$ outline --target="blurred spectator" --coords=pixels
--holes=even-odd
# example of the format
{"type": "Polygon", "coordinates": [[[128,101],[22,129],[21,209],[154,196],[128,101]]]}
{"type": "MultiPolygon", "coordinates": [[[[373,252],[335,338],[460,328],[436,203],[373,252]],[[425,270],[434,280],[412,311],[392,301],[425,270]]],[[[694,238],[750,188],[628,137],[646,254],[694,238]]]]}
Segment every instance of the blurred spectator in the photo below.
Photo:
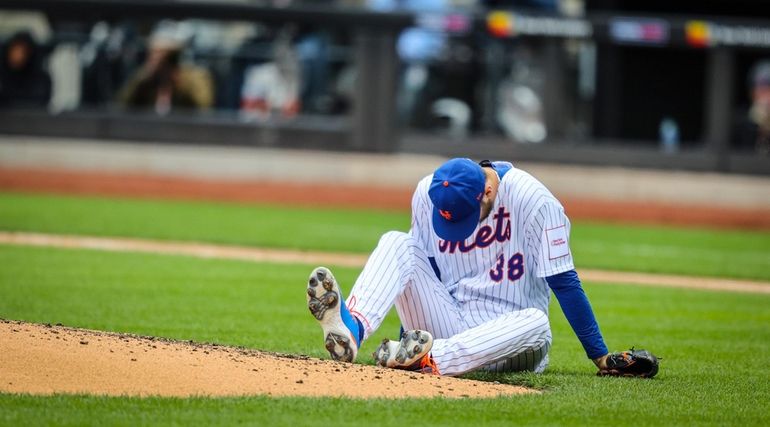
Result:
{"type": "Polygon", "coordinates": [[[244,79],[241,91],[241,112],[245,118],[266,119],[276,112],[285,117],[293,117],[299,112],[300,104],[300,91],[301,69],[296,50],[291,46],[294,35],[294,28],[287,26],[281,30],[273,43],[272,61],[250,66],[244,70],[244,79]]]}
{"type": "Polygon", "coordinates": [[[770,60],[765,60],[756,64],[752,69],[749,76],[749,92],[751,103],[747,116],[743,117],[736,127],[733,138],[737,148],[751,150],[764,155],[770,154],[770,60]]]}
{"type": "Polygon", "coordinates": [[[329,91],[330,57],[331,41],[330,35],[312,28],[300,29],[294,46],[299,64],[299,68],[301,75],[301,85],[300,94],[302,106],[304,111],[329,113],[332,109],[329,91]]]}
{"type": "Polygon", "coordinates": [[[22,31],[14,34],[8,41],[2,51],[2,64],[0,64],[0,105],[4,107],[44,107],[48,104],[51,94],[51,78],[43,66],[43,57],[41,49],[29,32],[22,31]]]}
{"type": "Polygon", "coordinates": [[[149,49],[145,62],[141,68],[120,92],[119,100],[128,107],[153,108],[160,115],[168,114],[172,109],[196,109],[201,110],[210,108],[213,104],[214,94],[212,77],[208,71],[195,65],[181,63],[181,57],[187,38],[185,34],[180,34],[180,27],[175,23],[163,22],[151,37],[149,49]]]}
{"type": "MultiPolygon", "coordinates": [[[[427,126],[430,121],[428,116],[431,110],[430,105],[443,94],[430,93],[425,92],[437,92],[434,88],[444,86],[438,81],[434,65],[446,52],[448,35],[442,31],[434,29],[418,27],[410,27],[401,32],[397,41],[397,52],[404,65],[401,78],[397,109],[400,119],[410,125],[417,126],[427,126]]],[[[368,0],[368,5],[371,9],[382,12],[397,11],[406,11],[416,13],[438,13],[447,11],[450,7],[447,0],[368,0]]]]}
{"type": "Polygon", "coordinates": [[[97,106],[106,104],[114,99],[116,93],[131,74],[139,62],[142,46],[133,25],[127,22],[117,23],[108,23],[103,20],[93,25],[87,42],[82,45],[79,54],[82,70],[82,85],[81,102],[85,105],[97,106]]]}
{"type": "MultiPolygon", "coordinates": [[[[424,64],[433,60],[439,59],[445,47],[448,36],[446,33],[432,29],[412,27],[404,30],[399,37],[397,44],[397,49],[400,57],[406,64],[424,64]]],[[[369,8],[378,11],[387,11],[400,10],[418,13],[447,11],[450,6],[446,0],[369,0],[369,8]]]]}
{"type": "Polygon", "coordinates": [[[508,64],[509,72],[493,86],[497,124],[512,141],[523,143],[543,143],[549,134],[545,121],[545,113],[543,95],[545,84],[545,75],[540,59],[540,52],[523,43],[510,47],[513,60],[508,64]]]}

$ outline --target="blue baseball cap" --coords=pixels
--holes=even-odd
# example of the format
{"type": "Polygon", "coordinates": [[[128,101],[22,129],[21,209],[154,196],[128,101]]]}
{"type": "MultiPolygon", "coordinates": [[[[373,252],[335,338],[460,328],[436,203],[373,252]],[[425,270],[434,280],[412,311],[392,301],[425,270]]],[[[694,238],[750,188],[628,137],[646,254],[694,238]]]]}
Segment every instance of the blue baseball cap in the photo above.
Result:
{"type": "Polygon", "coordinates": [[[472,234],[479,222],[481,202],[484,193],[486,178],[481,166],[467,158],[456,158],[446,162],[435,171],[428,193],[430,198],[434,205],[433,212],[433,229],[440,238],[449,241],[464,241],[472,234]]]}

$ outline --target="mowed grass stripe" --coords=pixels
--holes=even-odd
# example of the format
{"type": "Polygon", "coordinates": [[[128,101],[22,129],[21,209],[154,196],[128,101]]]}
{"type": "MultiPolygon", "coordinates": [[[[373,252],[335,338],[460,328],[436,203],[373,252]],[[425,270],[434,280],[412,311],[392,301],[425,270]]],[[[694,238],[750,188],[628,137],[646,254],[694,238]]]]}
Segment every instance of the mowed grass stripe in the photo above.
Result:
{"type": "Polygon", "coordinates": [[[372,250],[383,232],[392,229],[409,229],[410,219],[408,214],[366,210],[354,211],[339,209],[210,202],[118,198],[8,193],[0,193],[0,229],[4,230],[101,236],[116,236],[205,242],[263,247],[364,253],[372,250]]]}
{"type": "MultiPolygon", "coordinates": [[[[585,284],[607,344],[613,349],[647,348],[664,357],[659,376],[650,381],[594,377],[594,370],[554,300],[550,316],[554,338],[549,369],[543,374],[473,375],[474,378],[534,386],[546,390],[542,395],[479,401],[418,400],[393,403],[382,400],[241,398],[235,399],[140,399],[75,396],[36,397],[0,395],[0,425],[67,424],[71,425],[120,424],[124,425],[201,423],[219,425],[262,423],[273,425],[403,425],[419,414],[431,414],[419,418],[422,425],[616,425],[632,420],[639,425],[767,425],[770,421],[766,403],[770,397],[770,357],[766,343],[770,341],[770,296],[631,286],[598,286],[585,284]]],[[[89,328],[245,346],[266,350],[327,357],[318,328],[304,305],[304,285],[308,270],[307,266],[135,254],[0,245],[0,317],[89,328]]],[[[371,363],[368,355],[380,339],[397,335],[398,323],[392,312],[376,335],[365,343],[360,363],[371,363]]],[[[333,267],[347,292],[359,269],[333,267]]]]}
{"type": "MultiPolygon", "coordinates": [[[[347,267],[362,267],[368,257],[355,254],[269,249],[182,242],[157,241],[142,239],[114,238],[105,238],[81,236],[67,236],[47,234],[0,231],[0,244],[39,246],[46,247],[87,249],[123,252],[135,252],[189,256],[201,258],[230,259],[257,262],[290,263],[314,265],[337,265],[347,267]]],[[[770,293],[770,283],[761,282],[653,274],[604,271],[600,270],[580,269],[581,277],[584,281],[599,283],[616,283],[687,288],[694,289],[757,293],[770,293]]]]}

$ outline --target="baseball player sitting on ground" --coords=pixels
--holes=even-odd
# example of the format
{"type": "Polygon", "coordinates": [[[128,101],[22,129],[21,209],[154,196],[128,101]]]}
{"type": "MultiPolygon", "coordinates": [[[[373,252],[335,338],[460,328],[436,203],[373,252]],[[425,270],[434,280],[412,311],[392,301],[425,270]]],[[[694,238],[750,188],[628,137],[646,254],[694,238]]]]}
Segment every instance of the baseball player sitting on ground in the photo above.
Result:
{"type": "Polygon", "coordinates": [[[384,340],[372,356],[379,366],[455,376],[481,368],[494,371],[542,371],[546,368],[552,337],[547,313],[552,289],[576,335],[602,375],[654,376],[658,369],[657,358],[644,350],[609,354],[589,303],[574,267],[569,245],[570,224],[559,201],[534,177],[506,162],[483,161],[478,164],[468,159],[458,158],[447,162],[419,182],[412,198],[412,222],[410,233],[392,231],[383,235],[356,282],[347,301],[343,300],[338,283],[328,268],[318,267],[310,275],[307,290],[308,308],[322,326],[326,348],[334,360],[353,362],[362,342],[376,331],[394,304],[405,331],[399,340],[384,340]]]}

